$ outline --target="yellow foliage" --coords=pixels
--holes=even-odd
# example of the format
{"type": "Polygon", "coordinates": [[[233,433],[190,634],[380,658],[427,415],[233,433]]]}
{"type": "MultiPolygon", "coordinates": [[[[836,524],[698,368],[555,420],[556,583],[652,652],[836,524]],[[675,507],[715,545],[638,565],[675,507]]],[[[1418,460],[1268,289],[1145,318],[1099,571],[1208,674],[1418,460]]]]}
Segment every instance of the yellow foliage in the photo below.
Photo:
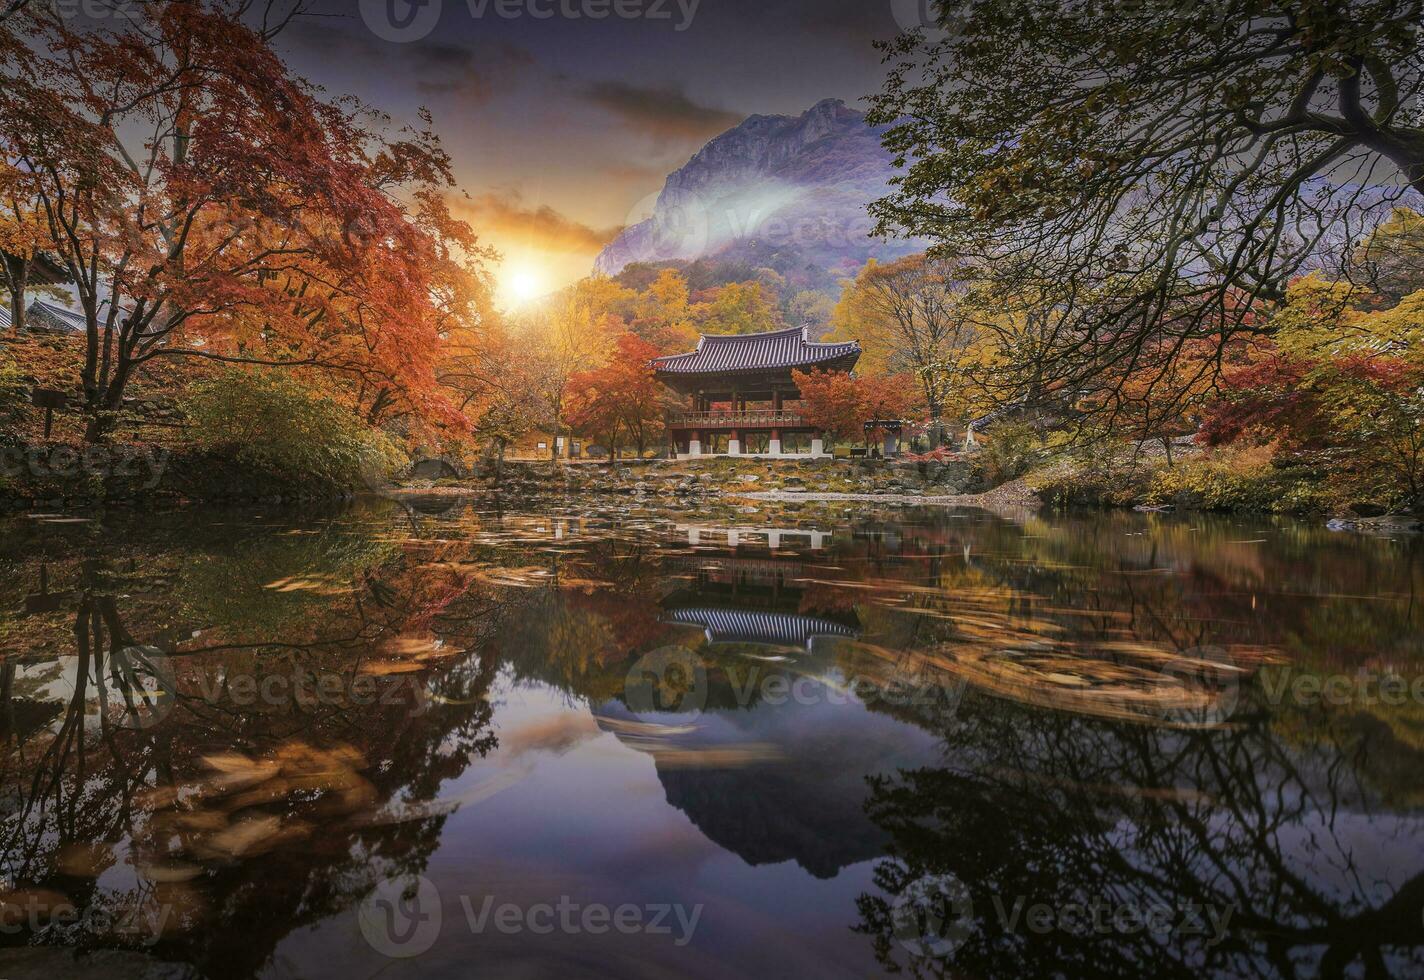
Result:
{"type": "Polygon", "coordinates": [[[1316,271],[1292,283],[1287,294],[1287,304],[1272,318],[1276,342],[1285,353],[1308,359],[1356,355],[1371,356],[1388,354],[1415,359],[1420,357],[1420,342],[1424,337],[1424,291],[1412,293],[1391,308],[1382,310],[1361,309],[1361,301],[1367,298],[1355,285],[1327,280],[1316,271]]]}

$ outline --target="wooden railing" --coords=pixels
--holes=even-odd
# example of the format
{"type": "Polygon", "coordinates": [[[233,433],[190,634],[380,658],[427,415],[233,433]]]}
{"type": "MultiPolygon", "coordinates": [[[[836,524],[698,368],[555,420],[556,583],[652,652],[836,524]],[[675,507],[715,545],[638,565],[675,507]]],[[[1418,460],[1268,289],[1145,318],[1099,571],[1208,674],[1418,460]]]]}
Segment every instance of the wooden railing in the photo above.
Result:
{"type": "Polygon", "coordinates": [[[671,418],[672,426],[680,428],[705,428],[774,427],[798,427],[803,425],[803,418],[799,413],[771,410],[746,410],[742,411],[701,412],[685,413],[671,418]]]}

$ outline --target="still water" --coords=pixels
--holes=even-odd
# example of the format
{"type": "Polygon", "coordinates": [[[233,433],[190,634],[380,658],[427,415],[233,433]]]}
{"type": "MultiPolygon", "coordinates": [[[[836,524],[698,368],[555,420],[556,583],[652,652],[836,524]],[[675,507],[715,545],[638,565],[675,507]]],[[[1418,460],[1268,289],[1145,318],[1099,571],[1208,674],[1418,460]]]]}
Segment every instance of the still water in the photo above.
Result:
{"type": "Polygon", "coordinates": [[[366,977],[517,976],[868,977],[903,969],[922,976],[1422,976],[1424,953],[1424,541],[1348,535],[1284,521],[1137,514],[1063,515],[815,506],[522,513],[448,499],[411,506],[381,500],[329,515],[190,511],[161,517],[23,515],[0,523],[1,778],[0,789],[0,976],[366,977]]]}

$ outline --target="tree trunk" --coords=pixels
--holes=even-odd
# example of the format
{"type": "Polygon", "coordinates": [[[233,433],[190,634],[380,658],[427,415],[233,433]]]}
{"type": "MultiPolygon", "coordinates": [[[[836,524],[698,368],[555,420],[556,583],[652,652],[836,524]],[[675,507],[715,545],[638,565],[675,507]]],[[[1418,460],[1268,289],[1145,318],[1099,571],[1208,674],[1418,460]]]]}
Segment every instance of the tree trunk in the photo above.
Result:
{"type": "Polygon", "coordinates": [[[26,317],[25,298],[31,261],[4,254],[5,277],[11,312],[12,330],[17,334],[24,330],[26,317]]]}

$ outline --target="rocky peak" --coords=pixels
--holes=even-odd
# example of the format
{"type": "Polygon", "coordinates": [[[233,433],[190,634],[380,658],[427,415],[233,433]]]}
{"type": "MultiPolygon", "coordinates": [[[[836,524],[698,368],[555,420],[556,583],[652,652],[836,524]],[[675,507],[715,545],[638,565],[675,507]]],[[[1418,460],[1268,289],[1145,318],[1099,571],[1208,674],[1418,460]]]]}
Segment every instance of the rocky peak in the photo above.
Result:
{"type": "Polygon", "coordinates": [[[787,265],[811,263],[829,276],[851,270],[871,257],[888,258],[913,250],[913,243],[877,243],[870,239],[866,204],[884,194],[893,171],[890,155],[879,143],[883,130],[869,126],[863,114],[837,99],[825,99],[799,115],[754,115],[708,142],[688,163],[669,176],[651,218],[628,228],[598,256],[597,271],[612,275],[631,262],[702,258],[750,248],[763,256],[770,248],[787,265]]]}

